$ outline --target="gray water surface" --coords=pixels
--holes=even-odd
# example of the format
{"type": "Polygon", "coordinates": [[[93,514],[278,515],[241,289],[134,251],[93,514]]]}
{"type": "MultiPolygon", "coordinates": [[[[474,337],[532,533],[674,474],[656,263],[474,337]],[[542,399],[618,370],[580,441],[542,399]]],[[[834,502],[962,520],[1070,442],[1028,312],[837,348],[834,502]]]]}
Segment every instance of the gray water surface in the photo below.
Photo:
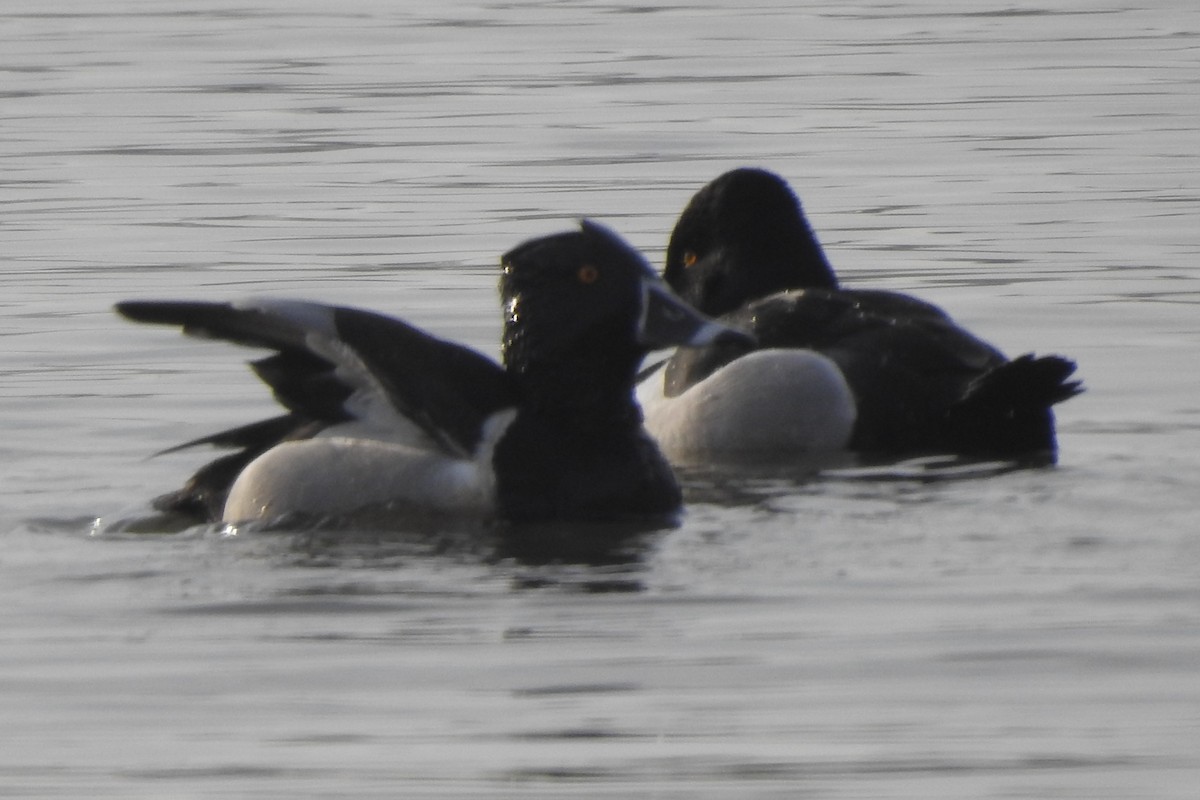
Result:
{"type": "Polygon", "coordinates": [[[1200,12],[1190,0],[1099,5],[1081,0],[974,5],[914,0],[878,4],[230,2],[63,1],[41,9],[0,8],[0,708],[0,792],[6,797],[130,797],[1187,798],[1200,786],[1200,224],[1200,12]],[[615,227],[659,263],[673,220],[692,193],[723,170],[746,163],[771,167],[791,180],[846,284],[914,291],[1011,354],[1060,352],[1077,359],[1089,392],[1060,407],[1061,462],[1058,468],[934,478],[920,465],[802,477],[687,473],[688,512],[679,528],[644,535],[619,552],[551,564],[463,532],[244,535],[99,533],[94,521],[138,518],[150,497],[178,486],[208,453],[150,454],[273,411],[269,395],[239,363],[254,353],[120,322],[108,309],[121,298],[281,295],[376,308],[495,355],[501,319],[495,292],[498,255],[525,238],[564,229],[585,214],[615,227]]]}

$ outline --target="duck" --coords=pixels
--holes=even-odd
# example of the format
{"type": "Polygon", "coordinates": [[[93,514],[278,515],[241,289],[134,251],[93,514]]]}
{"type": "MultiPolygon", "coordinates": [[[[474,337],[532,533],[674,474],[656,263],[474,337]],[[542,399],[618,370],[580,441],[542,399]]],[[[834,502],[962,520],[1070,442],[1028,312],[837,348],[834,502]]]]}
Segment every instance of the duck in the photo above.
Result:
{"type": "Polygon", "coordinates": [[[279,415],[187,442],[170,451],[204,444],[232,450],[199,469],[182,488],[152,501],[157,511],[188,515],[200,522],[248,523],[287,520],[347,520],[362,515],[454,516],[516,523],[597,522],[673,518],[681,508],[681,491],[669,463],[645,431],[633,391],[638,366],[648,351],[671,346],[701,346],[748,339],[747,334],[707,319],[674,295],[641,254],[608,228],[584,218],[577,229],[529,240],[502,256],[499,287],[503,306],[502,364],[470,348],[434,336],[396,318],[366,310],[289,299],[255,298],[233,302],[134,300],[117,303],[116,312],[132,321],[181,327],[186,334],[274,351],[250,365],[284,409],[279,415]]]}
{"type": "Polygon", "coordinates": [[[673,462],[770,457],[778,459],[848,455],[870,463],[939,456],[1038,464],[1056,463],[1058,450],[1053,406],[1082,392],[1082,382],[1071,379],[1077,364],[1064,356],[1025,354],[1012,359],[958,324],[938,306],[901,292],[843,287],[807,219],[797,195],[781,176],[765,169],[744,167],[726,172],[699,190],[686,205],[669,236],[663,277],[676,293],[703,313],[752,334],[751,340],[717,342],[700,348],[678,350],[657,370],[649,367],[639,393],[646,408],[646,426],[673,462]]]}

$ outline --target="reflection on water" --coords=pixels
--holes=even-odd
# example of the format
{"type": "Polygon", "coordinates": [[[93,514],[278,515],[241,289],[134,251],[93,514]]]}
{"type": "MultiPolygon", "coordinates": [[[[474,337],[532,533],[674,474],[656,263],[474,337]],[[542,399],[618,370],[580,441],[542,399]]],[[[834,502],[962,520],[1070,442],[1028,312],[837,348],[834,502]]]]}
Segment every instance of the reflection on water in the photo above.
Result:
{"type": "Polygon", "coordinates": [[[1193,3],[960,7],[924,0],[883,5],[522,3],[441,6],[415,3],[157,4],[68,0],[45,10],[0,9],[3,313],[0,598],[0,696],[6,718],[0,784],[11,797],[315,797],[476,796],[1193,798],[1200,769],[1196,504],[1200,446],[1194,362],[1197,338],[1196,48],[1200,19],[1193,3]],[[939,462],[684,470],[688,508],[675,529],[616,532],[575,528],[237,531],[148,525],[143,500],[177,485],[198,466],[194,452],[146,458],[168,446],[271,413],[272,401],[229,349],[124,326],[108,310],[120,298],[277,294],[375,308],[493,354],[498,340],[497,255],[588,214],[614,226],[658,262],[676,214],[697,187],[743,163],[773,168],[792,182],[846,284],[917,292],[1011,354],[1058,351],[1075,357],[1090,391],[1059,408],[1061,465],[1053,470],[939,462]]]}
{"type": "MultiPolygon", "coordinates": [[[[285,537],[300,565],[344,562],[386,568],[394,559],[411,560],[448,557],[490,564],[509,560],[526,565],[572,565],[603,567],[636,564],[656,536],[678,527],[675,520],[652,519],[613,523],[561,522],[515,524],[432,515],[427,517],[399,516],[385,508],[376,515],[358,512],[351,518],[290,516],[267,522],[195,525],[193,518],[153,512],[91,521],[92,536],[148,538],[176,535],[197,535],[227,540],[285,537]]],[[[66,530],[77,530],[77,523],[48,521],[51,527],[65,526],[66,530]]]]}

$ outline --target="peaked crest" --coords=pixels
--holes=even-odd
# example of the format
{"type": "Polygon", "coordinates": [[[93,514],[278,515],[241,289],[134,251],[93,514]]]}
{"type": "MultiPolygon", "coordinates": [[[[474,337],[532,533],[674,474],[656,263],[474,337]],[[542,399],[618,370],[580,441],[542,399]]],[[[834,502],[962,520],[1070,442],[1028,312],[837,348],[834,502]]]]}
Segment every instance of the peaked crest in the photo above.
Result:
{"type": "Polygon", "coordinates": [[[643,281],[658,279],[644,257],[610,230],[585,218],[578,229],[535,239],[516,247],[503,256],[500,291],[505,317],[501,350],[507,367],[520,371],[535,361],[555,360],[573,350],[589,330],[603,328],[608,334],[608,346],[623,351],[634,351],[643,281]]]}

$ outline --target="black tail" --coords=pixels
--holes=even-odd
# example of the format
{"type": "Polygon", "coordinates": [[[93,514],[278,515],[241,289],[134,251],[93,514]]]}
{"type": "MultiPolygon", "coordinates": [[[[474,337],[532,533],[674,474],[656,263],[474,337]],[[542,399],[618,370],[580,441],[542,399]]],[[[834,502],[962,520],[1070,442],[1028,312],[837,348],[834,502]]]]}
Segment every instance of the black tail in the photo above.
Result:
{"type": "Polygon", "coordinates": [[[1052,406],[1083,392],[1081,381],[1069,379],[1076,369],[1074,361],[1057,356],[1037,357],[1027,354],[992,369],[972,382],[964,396],[949,412],[948,421],[959,452],[972,455],[1042,460],[1052,464],[1056,458],[1057,447],[1052,406]]]}
{"type": "Polygon", "coordinates": [[[297,413],[290,413],[187,442],[160,452],[161,455],[200,445],[211,445],[223,448],[237,448],[236,452],[219,457],[198,470],[182,488],[154,499],[152,505],[158,511],[180,514],[192,518],[197,522],[220,522],[228,493],[237,477],[249,463],[272,447],[284,441],[311,438],[325,425],[321,422],[307,419],[297,413]]]}

